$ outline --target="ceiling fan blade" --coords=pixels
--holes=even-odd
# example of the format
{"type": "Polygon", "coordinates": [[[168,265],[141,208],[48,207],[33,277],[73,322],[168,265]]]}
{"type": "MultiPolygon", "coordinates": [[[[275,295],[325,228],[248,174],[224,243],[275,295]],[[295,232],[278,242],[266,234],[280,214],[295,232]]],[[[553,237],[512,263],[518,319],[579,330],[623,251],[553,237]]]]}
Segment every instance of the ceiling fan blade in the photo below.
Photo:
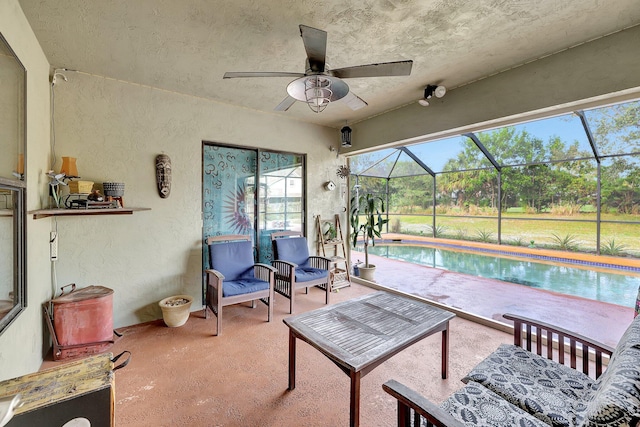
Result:
{"type": "Polygon", "coordinates": [[[287,96],[283,101],[274,108],[275,111],[287,111],[296,101],[296,99],[290,96],[287,96]]]}
{"type": "Polygon", "coordinates": [[[346,96],[342,98],[342,100],[347,106],[353,110],[358,110],[368,105],[368,103],[356,95],[351,91],[349,91],[349,92],[346,96]]]}
{"type": "Polygon", "coordinates": [[[334,76],[340,78],[374,77],[383,76],[403,76],[410,75],[413,62],[411,59],[406,61],[402,61],[372,64],[349,67],[332,70],[329,72],[334,76]]]}
{"type": "Polygon", "coordinates": [[[303,77],[306,75],[302,73],[280,72],[226,72],[223,77],[224,79],[233,78],[241,78],[264,77],[303,77]]]}
{"type": "Polygon", "coordinates": [[[307,55],[308,60],[311,71],[321,73],[325,71],[327,35],[325,31],[303,25],[300,25],[299,27],[307,55]]]}

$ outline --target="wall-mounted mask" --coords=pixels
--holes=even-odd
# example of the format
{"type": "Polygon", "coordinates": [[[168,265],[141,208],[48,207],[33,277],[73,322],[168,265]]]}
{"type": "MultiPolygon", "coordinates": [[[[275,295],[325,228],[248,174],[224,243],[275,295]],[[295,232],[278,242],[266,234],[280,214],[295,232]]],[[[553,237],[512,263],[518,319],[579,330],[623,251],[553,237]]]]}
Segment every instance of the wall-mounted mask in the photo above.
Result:
{"type": "Polygon", "coordinates": [[[161,154],[156,157],[156,177],[159,194],[161,198],[166,198],[169,196],[171,188],[171,161],[168,155],[161,154]]]}

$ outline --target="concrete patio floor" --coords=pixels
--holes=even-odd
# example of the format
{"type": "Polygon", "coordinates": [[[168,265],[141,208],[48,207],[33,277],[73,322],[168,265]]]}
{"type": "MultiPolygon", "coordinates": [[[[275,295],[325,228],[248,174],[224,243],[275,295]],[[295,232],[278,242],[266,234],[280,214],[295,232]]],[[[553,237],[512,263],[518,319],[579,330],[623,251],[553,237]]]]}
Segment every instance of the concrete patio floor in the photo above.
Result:
{"type": "MultiPolygon", "coordinates": [[[[614,347],[633,318],[634,312],[632,308],[557,293],[516,284],[443,270],[373,255],[369,255],[370,262],[377,266],[375,276],[377,284],[424,298],[457,310],[459,315],[469,318],[477,318],[498,327],[494,322],[509,325],[502,315],[506,313],[513,313],[548,322],[597,340],[614,347]]],[[[352,251],[352,259],[364,260],[364,254],[352,251]]]]}
{"type": "MultiPolygon", "coordinates": [[[[349,420],[349,378],[338,367],[309,345],[298,342],[296,389],[288,392],[288,329],[282,321],[288,315],[288,300],[277,294],[273,322],[266,322],[266,307],[260,303],[254,310],[243,304],[225,307],[221,336],[213,336],[215,321],[211,315],[206,320],[200,311],[193,312],[185,326],[168,329],[161,320],[118,329],[122,335],[110,350],[115,354],[128,349],[132,354],[130,365],[115,372],[115,423],[118,427],[161,426],[346,426],[349,420]]],[[[440,334],[431,336],[399,353],[363,377],[361,387],[361,426],[394,426],[396,421],[396,403],[380,388],[385,381],[396,378],[438,404],[462,385],[461,378],[502,343],[512,343],[509,327],[501,318],[502,313],[511,312],[545,320],[614,346],[633,316],[633,309],[556,294],[549,292],[373,256],[371,261],[378,266],[376,273],[377,283],[451,307],[458,315],[450,324],[450,342],[449,379],[440,379],[440,334]]],[[[307,296],[300,292],[297,298],[296,314],[325,306],[323,292],[314,287],[307,296]]],[[[332,294],[332,304],[376,291],[371,287],[355,283],[332,294]]],[[[62,363],[46,360],[43,369],[62,363]]]]}
{"type": "MultiPolygon", "coordinates": [[[[115,425],[119,427],[162,426],[322,426],[345,426],[349,424],[349,377],[328,359],[306,343],[298,342],[296,388],[288,392],[288,329],[281,319],[288,316],[288,300],[277,295],[273,322],[266,322],[266,307],[261,304],[253,310],[247,304],[224,307],[223,333],[213,337],[214,318],[205,319],[201,312],[193,312],[186,325],[176,328],[167,328],[161,320],[119,329],[122,334],[111,350],[114,354],[127,349],[132,353],[130,365],[115,372],[115,425]]],[[[441,380],[441,334],[429,337],[399,353],[362,378],[360,426],[394,426],[396,421],[396,402],[382,390],[382,384],[390,379],[397,379],[438,403],[463,385],[460,380],[467,372],[500,344],[511,342],[512,335],[456,317],[450,323],[449,379],[441,380]]],[[[325,306],[323,292],[313,287],[308,295],[298,294],[296,314],[325,306]]],[[[332,295],[332,303],[347,300],[376,290],[365,286],[354,284],[332,295]]],[[[44,368],[58,362],[46,362],[44,368]]]]}

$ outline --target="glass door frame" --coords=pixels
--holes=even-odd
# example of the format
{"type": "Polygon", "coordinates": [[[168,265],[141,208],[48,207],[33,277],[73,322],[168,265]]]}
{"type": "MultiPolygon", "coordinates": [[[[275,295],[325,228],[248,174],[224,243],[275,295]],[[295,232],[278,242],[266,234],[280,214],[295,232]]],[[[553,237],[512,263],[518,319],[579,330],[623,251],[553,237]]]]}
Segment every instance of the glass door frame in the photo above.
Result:
{"type": "MultiPolygon", "coordinates": [[[[254,173],[255,179],[253,197],[253,213],[254,217],[252,218],[253,228],[252,232],[254,248],[256,252],[256,260],[261,259],[260,246],[260,231],[263,229],[262,224],[260,201],[260,195],[263,190],[261,185],[262,169],[260,160],[263,153],[268,153],[297,156],[300,158],[302,170],[301,177],[303,181],[301,188],[301,233],[306,236],[307,188],[307,163],[306,154],[272,149],[221,143],[203,140],[201,151],[201,208],[202,228],[201,232],[202,236],[203,270],[208,268],[208,253],[205,240],[207,236],[205,236],[205,204],[209,201],[205,199],[205,155],[206,147],[216,147],[241,150],[252,151],[256,153],[256,165],[254,173]]],[[[203,291],[206,278],[203,272],[203,291]]],[[[250,202],[247,199],[245,203],[250,202]]]]}

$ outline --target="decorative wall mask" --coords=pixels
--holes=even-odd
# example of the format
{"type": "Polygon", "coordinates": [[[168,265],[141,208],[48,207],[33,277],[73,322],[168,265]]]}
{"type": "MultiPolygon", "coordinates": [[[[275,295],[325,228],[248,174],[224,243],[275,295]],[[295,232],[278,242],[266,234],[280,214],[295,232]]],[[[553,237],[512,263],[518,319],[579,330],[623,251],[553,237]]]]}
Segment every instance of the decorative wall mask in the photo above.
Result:
{"type": "Polygon", "coordinates": [[[161,154],[156,157],[156,177],[159,194],[161,198],[166,198],[169,196],[171,188],[171,161],[168,155],[161,154]]]}

